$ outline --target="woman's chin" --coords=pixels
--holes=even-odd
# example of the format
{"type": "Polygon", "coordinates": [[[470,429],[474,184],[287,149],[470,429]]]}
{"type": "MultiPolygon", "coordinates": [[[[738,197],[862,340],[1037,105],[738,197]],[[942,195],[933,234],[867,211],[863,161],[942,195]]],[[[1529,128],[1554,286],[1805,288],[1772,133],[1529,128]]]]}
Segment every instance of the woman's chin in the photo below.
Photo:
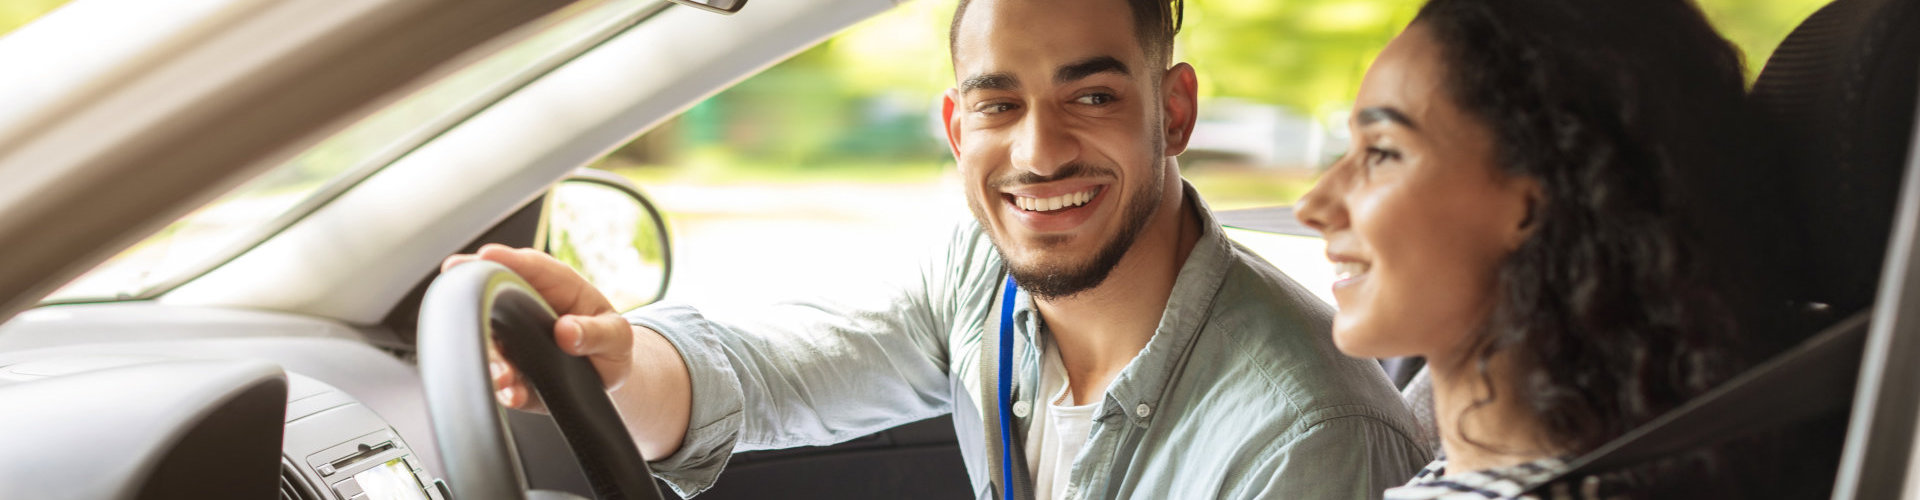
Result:
{"type": "Polygon", "coordinates": [[[1396,343],[1374,331],[1359,325],[1349,325],[1340,318],[1336,318],[1333,328],[1333,340],[1337,349],[1347,356],[1358,358],[1387,358],[1409,355],[1404,349],[1396,348],[1396,343]]]}

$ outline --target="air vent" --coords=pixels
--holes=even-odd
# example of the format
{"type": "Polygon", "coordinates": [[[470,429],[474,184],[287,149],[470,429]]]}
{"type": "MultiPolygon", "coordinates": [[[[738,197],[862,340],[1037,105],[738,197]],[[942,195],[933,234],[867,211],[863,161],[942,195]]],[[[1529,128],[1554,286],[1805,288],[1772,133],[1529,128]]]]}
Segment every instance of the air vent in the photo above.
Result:
{"type": "Polygon", "coordinates": [[[297,465],[283,457],[280,481],[280,492],[279,499],[284,500],[324,500],[311,486],[301,473],[297,465]]]}

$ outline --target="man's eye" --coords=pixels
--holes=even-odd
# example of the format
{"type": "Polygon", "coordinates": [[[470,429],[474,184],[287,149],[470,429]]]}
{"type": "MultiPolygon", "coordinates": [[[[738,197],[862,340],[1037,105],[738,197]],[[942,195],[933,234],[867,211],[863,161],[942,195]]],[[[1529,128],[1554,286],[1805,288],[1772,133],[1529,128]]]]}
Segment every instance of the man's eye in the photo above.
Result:
{"type": "Polygon", "coordinates": [[[998,102],[994,103],[986,103],[981,105],[976,108],[976,112],[984,114],[996,114],[1012,110],[1016,107],[1011,103],[998,102]]]}
{"type": "Polygon", "coordinates": [[[1364,159],[1366,166],[1371,167],[1377,166],[1388,161],[1399,161],[1402,157],[1400,152],[1396,150],[1377,147],[1367,147],[1365,151],[1366,155],[1364,159]]]}
{"type": "Polygon", "coordinates": [[[1089,105],[1103,105],[1111,102],[1116,99],[1112,94],[1100,93],[1094,93],[1081,96],[1074,101],[1078,103],[1089,105]]]}

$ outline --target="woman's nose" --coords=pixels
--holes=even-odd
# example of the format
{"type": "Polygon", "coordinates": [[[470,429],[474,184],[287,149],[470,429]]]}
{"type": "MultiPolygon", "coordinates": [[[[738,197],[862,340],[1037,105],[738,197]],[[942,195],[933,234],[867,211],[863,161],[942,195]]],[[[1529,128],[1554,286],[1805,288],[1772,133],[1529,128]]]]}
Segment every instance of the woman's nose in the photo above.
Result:
{"type": "Polygon", "coordinates": [[[1309,192],[1302,196],[1295,204],[1294,215],[1299,222],[1323,234],[1342,228],[1347,224],[1346,212],[1341,194],[1344,190],[1345,182],[1344,175],[1347,169],[1343,168],[1344,162],[1338,162],[1327,171],[1309,192]]]}

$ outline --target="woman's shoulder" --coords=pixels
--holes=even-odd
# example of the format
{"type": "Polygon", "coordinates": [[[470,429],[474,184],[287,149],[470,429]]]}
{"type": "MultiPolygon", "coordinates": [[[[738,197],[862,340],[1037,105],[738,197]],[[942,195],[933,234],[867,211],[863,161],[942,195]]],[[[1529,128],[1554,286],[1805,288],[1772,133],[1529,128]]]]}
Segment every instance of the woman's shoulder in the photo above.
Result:
{"type": "Polygon", "coordinates": [[[1505,467],[1449,474],[1446,470],[1446,461],[1443,456],[1423,469],[1405,485],[1387,490],[1384,495],[1387,500],[1456,500],[1465,499],[1600,500],[1629,497],[1626,476],[1606,475],[1555,478],[1566,466],[1566,462],[1558,458],[1546,458],[1505,467]],[[1532,493],[1525,493],[1549,481],[1546,487],[1532,493]]]}

